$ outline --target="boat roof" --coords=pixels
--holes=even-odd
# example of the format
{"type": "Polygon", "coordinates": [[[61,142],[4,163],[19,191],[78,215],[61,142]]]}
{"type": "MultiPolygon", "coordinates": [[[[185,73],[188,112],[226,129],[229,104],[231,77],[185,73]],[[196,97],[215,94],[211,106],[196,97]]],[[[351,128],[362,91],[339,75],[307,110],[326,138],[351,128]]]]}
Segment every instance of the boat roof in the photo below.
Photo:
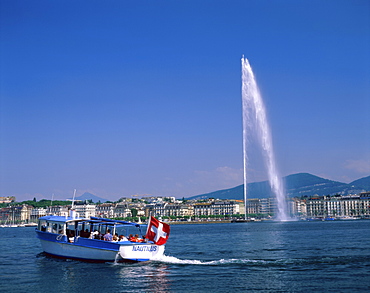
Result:
{"type": "Polygon", "coordinates": [[[39,218],[39,220],[44,220],[48,221],[61,222],[78,221],[85,221],[90,219],[84,218],[75,218],[62,216],[48,215],[49,216],[44,216],[39,218]]]}
{"type": "Polygon", "coordinates": [[[94,220],[98,222],[103,222],[107,224],[111,223],[112,224],[116,223],[118,224],[129,225],[133,225],[137,227],[140,227],[141,225],[137,223],[134,223],[126,221],[110,219],[105,218],[91,217],[91,220],[94,220]]]}
{"type": "Polygon", "coordinates": [[[139,224],[125,221],[117,220],[102,218],[95,217],[87,218],[77,218],[61,216],[49,215],[48,216],[44,216],[39,218],[39,220],[51,221],[56,222],[63,222],[63,223],[75,221],[73,222],[84,222],[82,221],[93,223],[102,223],[108,225],[112,225],[116,224],[123,225],[127,225],[139,227],[142,226],[139,224]]]}

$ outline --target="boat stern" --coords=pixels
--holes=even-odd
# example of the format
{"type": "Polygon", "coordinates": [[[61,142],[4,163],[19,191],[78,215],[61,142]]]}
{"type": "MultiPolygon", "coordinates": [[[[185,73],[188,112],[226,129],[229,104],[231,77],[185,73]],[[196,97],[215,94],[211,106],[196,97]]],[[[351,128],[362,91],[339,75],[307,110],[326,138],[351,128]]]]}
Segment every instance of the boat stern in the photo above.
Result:
{"type": "Polygon", "coordinates": [[[122,259],[126,260],[137,261],[145,261],[159,259],[163,256],[165,248],[165,246],[163,245],[158,245],[147,243],[142,243],[132,244],[133,243],[125,245],[125,244],[120,245],[119,253],[122,258],[122,259]]]}

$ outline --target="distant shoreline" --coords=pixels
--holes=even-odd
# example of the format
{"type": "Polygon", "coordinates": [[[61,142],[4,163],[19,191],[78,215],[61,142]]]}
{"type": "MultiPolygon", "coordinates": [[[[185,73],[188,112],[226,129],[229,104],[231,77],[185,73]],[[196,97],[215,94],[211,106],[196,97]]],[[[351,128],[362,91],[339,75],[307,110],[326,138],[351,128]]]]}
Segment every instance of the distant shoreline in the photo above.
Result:
{"type": "MultiPolygon", "coordinates": [[[[220,221],[177,221],[173,222],[169,221],[170,222],[164,222],[171,225],[186,224],[209,224],[226,223],[230,223],[234,222],[231,220],[222,220],[220,221]]],[[[346,221],[344,222],[350,221],[369,220],[370,220],[369,218],[360,218],[356,219],[338,219],[331,221],[319,219],[320,220],[298,220],[296,221],[303,222],[319,222],[323,221],[328,222],[337,222],[342,221],[340,222],[346,221]]],[[[274,220],[266,219],[265,220],[247,221],[246,222],[251,223],[257,223],[273,221],[274,220]]],[[[241,222],[245,222],[245,221],[239,221],[241,222]]]]}
{"type": "Polygon", "coordinates": [[[224,223],[231,223],[231,220],[224,220],[220,221],[185,221],[165,222],[172,225],[183,224],[207,224],[224,223]]]}

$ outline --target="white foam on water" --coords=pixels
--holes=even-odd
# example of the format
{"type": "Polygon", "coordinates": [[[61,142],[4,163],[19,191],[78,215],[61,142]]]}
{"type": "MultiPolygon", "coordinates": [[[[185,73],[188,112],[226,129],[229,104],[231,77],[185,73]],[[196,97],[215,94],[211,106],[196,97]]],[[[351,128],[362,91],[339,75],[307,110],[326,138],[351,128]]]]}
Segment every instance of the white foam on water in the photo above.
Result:
{"type": "Polygon", "coordinates": [[[163,256],[152,260],[166,263],[177,264],[203,264],[201,261],[197,260],[184,260],[176,258],[177,257],[163,255],[163,256]]]}
{"type": "Polygon", "coordinates": [[[157,259],[152,259],[155,261],[161,262],[169,264],[177,264],[198,265],[217,265],[238,264],[258,264],[265,263],[265,261],[261,260],[239,259],[224,259],[209,261],[192,260],[186,259],[181,259],[171,256],[165,256],[165,255],[157,259]]]}

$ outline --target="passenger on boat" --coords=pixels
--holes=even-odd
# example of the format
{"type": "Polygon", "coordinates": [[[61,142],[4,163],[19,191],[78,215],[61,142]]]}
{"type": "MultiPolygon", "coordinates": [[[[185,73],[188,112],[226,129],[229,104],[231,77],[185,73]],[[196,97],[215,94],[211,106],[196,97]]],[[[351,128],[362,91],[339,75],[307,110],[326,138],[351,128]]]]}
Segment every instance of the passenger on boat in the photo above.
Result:
{"type": "Polygon", "coordinates": [[[113,237],[113,241],[118,241],[118,235],[116,232],[115,235],[113,237]]]}
{"type": "Polygon", "coordinates": [[[136,234],[135,235],[135,239],[136,241],[134,242],[143,242],[143,239],[138,236],[140,235],[136,234]]]}
{"type": "Polygon", "coordinates": [[[131,233],[128,238],[128,240],[132,242],[136,242],[134,237],[131,233]]]}
{"type": "Polygon", "coordinates": [[[123,235],[119,235],[119,240],[117,241],[130,241],[123,235]]]}
{"type": "Polygon", "coordinates": [[[67,230],[67,234],[68,240],[71,244],[72,243],[74,242],[75,232],[74,230],[67,230]]]}
{"type": "Polygon", "coordinates": [[[80,237],[89,238],[90,234],[90,233],[87,228],[85,231],[80,231],[80,237]]]}
{"type": "Polygon", "coordinates": [[[96,230],[93,231],[95,232],[92,232],[89,238],[92,239],[99,239],[99,232],[96,230]]]}
{"type": "Polygon", "coordinates": [[[104,238],[105,241],[112,241],[113,239],[113,237],[110,233],[110,229],[108,229],[106,234],[105,234],[103,238],[104,238]]]}

